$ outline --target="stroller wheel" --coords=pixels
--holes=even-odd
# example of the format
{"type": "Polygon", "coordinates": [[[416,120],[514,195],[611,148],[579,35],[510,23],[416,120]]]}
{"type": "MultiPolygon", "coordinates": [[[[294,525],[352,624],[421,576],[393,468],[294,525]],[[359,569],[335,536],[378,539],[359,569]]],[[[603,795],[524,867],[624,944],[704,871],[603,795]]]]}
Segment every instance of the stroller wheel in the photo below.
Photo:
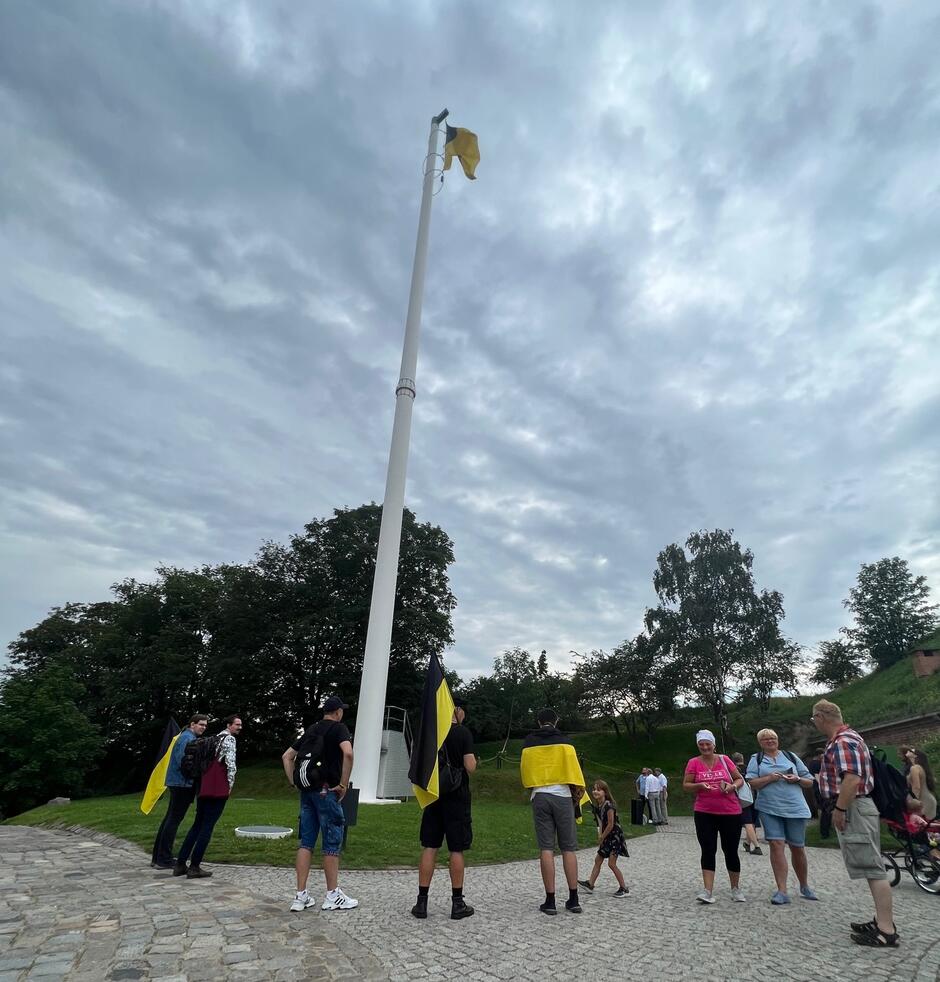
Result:
{"type": "Polygon", "coordinates": [[[940,864],[928,856],[918,856],[911,859],[910,864],[911,873],[918,886],[925,891],[932,894],[940,894],[940,864]]]}

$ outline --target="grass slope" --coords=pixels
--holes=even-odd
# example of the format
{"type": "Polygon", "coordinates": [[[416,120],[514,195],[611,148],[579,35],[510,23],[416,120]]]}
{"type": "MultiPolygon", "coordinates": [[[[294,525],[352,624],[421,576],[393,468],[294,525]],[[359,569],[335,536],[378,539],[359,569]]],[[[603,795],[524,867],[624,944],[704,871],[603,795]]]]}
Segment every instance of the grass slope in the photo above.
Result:
{"type": "Polygon", "coordinates": [[[940,708],[940,673],[922,679],[914,676],[910,659],[905,659],[887,669],[870,674],[827,696],[840,706],[847,721],[856,726],[864,726],[936,711],[940,708]]]}

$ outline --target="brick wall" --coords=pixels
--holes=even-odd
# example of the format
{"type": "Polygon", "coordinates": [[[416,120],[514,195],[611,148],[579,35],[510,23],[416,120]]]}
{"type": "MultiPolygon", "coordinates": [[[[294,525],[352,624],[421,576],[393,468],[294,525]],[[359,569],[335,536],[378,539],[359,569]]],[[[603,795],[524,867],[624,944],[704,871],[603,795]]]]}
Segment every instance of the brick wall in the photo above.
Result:
{"type": "Polygon", "coordinates": [[[928,677],[940,670],[940,651],[934,650],[922,650],[914,653],[912,657],[913,668],[915,676],[920,677],[928,677]]]}
{"type": "Polygon", "coordinates": [[[896,746],[902,744],[918,745],[928,739],[940,735],[940,714],[934,714],[907,721],[900,721],[896,724],[892,724],[863,728],[859,728],[859,732],[867,742],[885,746],[896,746]]]}

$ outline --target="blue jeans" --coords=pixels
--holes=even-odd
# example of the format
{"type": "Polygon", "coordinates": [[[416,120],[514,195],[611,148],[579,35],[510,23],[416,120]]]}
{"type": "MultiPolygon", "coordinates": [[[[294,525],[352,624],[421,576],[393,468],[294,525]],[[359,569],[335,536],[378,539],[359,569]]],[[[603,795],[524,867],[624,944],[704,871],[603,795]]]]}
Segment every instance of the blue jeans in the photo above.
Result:
{"type": "Polygon", "coordinates": [[[340,853],[345,825],[345,819],[341,804],[335,792],[328,791],[324,794],[314,789],[301,790],[300,804],[299,831],[300,848],[312,850],[315,846],[318,836],[322,836],[321,843],[323,855],[336,856],[340,853]]]}
{"type": "Polygon", "coordinates": [[[212,836],[214,828],[224,809],[228,798],[198,798],[194,821],[182,845],[177,858],[177,863],[184,863],[191,858],[191,865],[199,866],[212,836]]]}

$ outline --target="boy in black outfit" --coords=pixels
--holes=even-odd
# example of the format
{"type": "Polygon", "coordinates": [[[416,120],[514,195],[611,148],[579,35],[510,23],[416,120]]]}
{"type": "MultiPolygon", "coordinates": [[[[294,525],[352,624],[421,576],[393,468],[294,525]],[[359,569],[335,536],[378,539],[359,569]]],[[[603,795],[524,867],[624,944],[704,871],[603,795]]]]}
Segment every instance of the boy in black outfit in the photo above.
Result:
{"type": "Polygon", "coordinates": [[[467,714],[464,700],[456,699],[451,728],[438,758],[463,771],[459,786],[423,809],[420,831],[420,839],[423,849],[419,865],[419,893],[411,914],[422,920],[427,917],[427,900],[438,851],[445,840],[450,854],[449,869],[452,891],[451,919],[461,919],[473,915],[475,909],[466,903],[463,897],[464,869],[464,852],[472,843],[471,799],[469,781],[469,774],[474,772],[477,764],[471,732],[462,724],[467,714]]]}

